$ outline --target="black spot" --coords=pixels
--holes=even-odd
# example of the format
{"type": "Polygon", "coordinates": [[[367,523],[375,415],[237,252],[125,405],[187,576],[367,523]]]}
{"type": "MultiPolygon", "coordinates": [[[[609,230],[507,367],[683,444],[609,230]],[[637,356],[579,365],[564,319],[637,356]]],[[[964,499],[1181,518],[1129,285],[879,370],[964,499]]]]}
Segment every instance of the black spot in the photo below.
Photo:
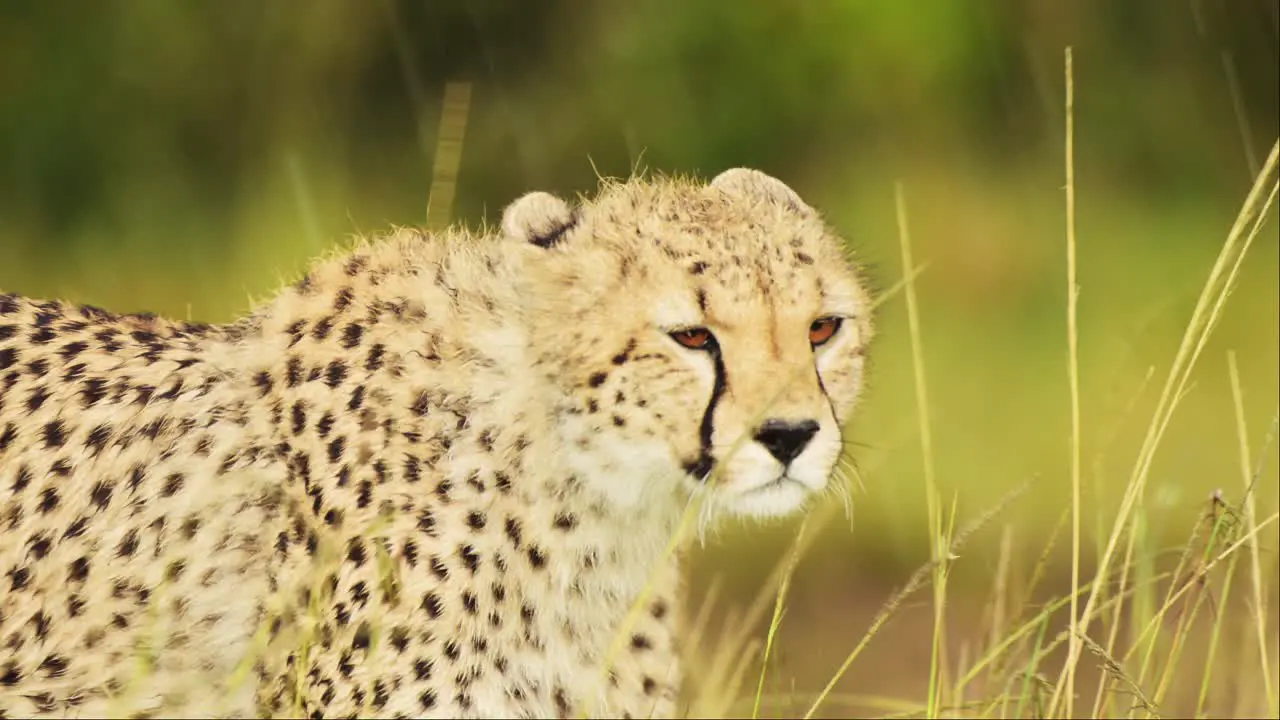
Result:
{"type": "Polygon", "coordinates": [[[38,509],[42,514],[46,514],[54,510],[58,506],[60,499],[56,489],[52,488],[46,488],[41,494],[38,509]]]}
{"type": "Polygon", "coordinates": [[[365,392],[365,385],[358,385],[353,390],[348,403],[347,408],[350,411],[357,411],[362,406],[365,392]]]}
{"type": "Polygon", "coordinates": [[[100,424],[90,432],[85,442],[85,446],[95,456],[100,453],[103,448],[110,438],[111,428],[108,424],[100,424]]]}
{"type": "Polygon", "coordinates": [[[81,516],[71,523],[63,533],[63,538],[74,538],[83,535],[88,521],[87,517],[81,516]]]}
{"type": "Polygon", "coordinates": [[[266,397],[272,389],[273,384],[270,373],[264,370],[257,373],[254,378],[254,384],[257,388],[259,392],[259,397],[266,397]]]}
{"type": "Polygon", "coordinates": [[[312,337],[318,341],[325,340],[332,330],[333,326],[333,318],[326,317],[317,322],[312,331],[312,337]]]}
{"type": "Polygon", "coordinates": [[[339,360],[333,360],[326,366],[325,377],[326,385],[331,388],[336,388],[345,378],[347,373],[347,369],[344,363],[339,360]]]}
{"type": "Polygon", "coordinates": [[[337,436],[328,444],[328,457],[330,462],[336,464],[340,461],[344,450],[345,440],[342,436],[337,436]]]}
{"type": "Polygon", "coordinates": [[[82,405],[87,409],[93,406],[106,395],[105,380],[101,378],[89,378],[84,381],[84,386],[81,391],[82,399],[82,405]]]}
{"type": "Polygon", "coordinates": [[[375,371],[382,367],[384,362],[385,346],[380,343],[371,346],[371,347],[366,359],[365,368],[370,371],[375,371]]]}
{"type": "Polygon", "coordinates": [[[411,412],[420,417],[428,414],[430,404],[427,391],[424,390],[419,392],[414,401],[410,407],[411,412]]]}
{"type": "Polygon", "coordinates": [[[404,475],[406,482],[415,483],[420,480],[421,471],[417,460],[412,456],[406,456],[404,460],[404,475]]]}
{"type": "Polygon", "coordinates": [[[87,343],[80,341],[75,341],[67,344],[60,348],[58,352],[59,356],[65,361],[74,358],[82,352],[88,347],[87,343]]]}
{"type": "Polygon", "coordinates": [[[358,345],[361,341],[364,330],[362,326],[356,323],[351,323],[344,327],[341,344],[344,349],[351,349],[358,345]]]}
{"type": "Polygon", "coordinates": [[[463,607],[469,614],[474,615],[478,614],[479,607],[477,597],[471,591],[463,591],[462,595],[463,607]]]}
{"type": "MultiPolygon", "coordinates": [[[[4,348],[0,350],[0,370],[6,369],[17,363],[17,351],[13,348],[4,348]]],[[[0,333],[7,327],[12,326],[0,326],[0,333]]]]}
{"type": "Polygon", "coordinates": [[[347,559],[351,562],[358,566],[362,566],[366,559],[366,553],[362,541],[358,538],[352,538],[349,542],[348,546],[347,559]]]}
{"type": "Polygon", "coordinates": [[[519,521],[513,517],[507,517],[505,524],[505,532],[516,548],[521,546],[522,531],[519,521]]]}
{"type": "Polygon", "coordinates": [[[464,544],[458,548],[458,553],[467,569],[474,574],[478,569],[480,561],[479,556],[474,547],[468,544],[464,544]]]}
{"type": "Polygon", "coordinates": [[[26,402],[26,412],[32,413],[39,409],[44,403],[48,396],[46,389],[42,386],[36,386],[29,395],[26,402]]]}
{"type": "Polygon", "coordinates": [[[55,654],[49,654],[41,663],[38,669],[44,672],[46,677],[51,679],[62,677],[65,673],[68,666],[68,661],[60,656],[55,654]]]}
{"type": "Polygon", "coordinates": [[[289,387],[295,387],[301,383],[303,371],[302,362],[300,358],[294,356],[289,358],[286,365],[286,382],[289,387]]]}
{"type": "Polygon", "coordinates": [[[51,422],[46,423],[44,427],[44,439],[46,448],[50,449],[59,448],[64,444],[66,437],[65,428],[61,421],[56,420],[51,422]]]}
{"type": "MultiPolygon", "coordinates": [[[[431,710],[436,706],[437,698],[435,691],[431,689],[425,689],[419,697],[420,706],[424,710],[431,710]]],[[[431,667],[428,663],[427,668],[431,667]]]]}
{"type": "Polygon", "coordinates": [[[474,530],[482,530],[486,525],[486,518],[483,512],[474,510],[468,513],[467,520],[468,525],[474,530]]]}
{"type": "Polygon", "coordinates": [[[19,567],[12,570],[8,573],[10,577],[12,591],[19,591],[26,587],[29,579],[30,571],[25,567],[19,567]]]}
{"type": "Polygon", "coordinates": [[[356,630],[351,645],[353,650],[367,650],[370,646],[372,631],[367,621],[362,621],[356,630]]]}
{"type": "Polygon", "coordinates": [[[564,531],[572,530],[577,524],[577,519],[575,515],[568,512],[562,511],[557,513],[554,519],[553,525],[556,529],[564,531]]]}
{"type": "Polygon", "coordinates": [[[348,287],[344,287],[336,295],[333,308],[335,312],[342,312],[352,303],[353,293],[352,289],[348,287]]]}
{"type": "Polygon", "coordinates": [[[642,634],[637,633],[632,636],[630,642],[632,649],[638,651],[652,649],[652,644],[649,638],[642,634]]]}
{"type": "Polygon", "coordinates": [[[16,438],[17,434],[16,426],[11,422],[6,424],[4,431],[0,433],[0,453],[3,453],[13,442],[16,438]]]}
{"type": "Polygon", "coordinates": [[[421,607],[431,618],[437,618],[441,616],[443,612],[443,606],[439,597],[434,592],[426,592],[423,597],[421,607]]]}
{"type": "Polygon", "coordinates": [[[161,492],[161,497],[170,497],[177,493],[183,486],[185,478],[181,473],[172,473],[166,479],[161,492]]]}
{"type": "Polygon", "coordinates": [[[47,537],[37,536],[30,541],[30,552],[37,560],[42,558],[47,555],[52,543],[47,537]]]}
{"type": "Polygon", "coordinates": [[[436,521],[434,515],[430,509],[423,509],[418,516],[417,528],[422,532],[430,537],[436,537],[436,521]]]}
{"type": "Polygon", "coordinates": [[[22,465],[19,469],[12,486],[13,492],[16,494],[21,493],[30,483],[34,477],[28,466],[22,465]]]}
{"type": "Polygon", "coordinates": [[[702,261],[694,262],[689,269],[690,274],[695,275],[702,275],[709,267],[708,263],[702,261]]]}
{"type": "Polygon", "coordinates": [[[136,529],[131,529],[126,534],[118,546],[116,553],[118,557],[131,557],[136,551],[138,547],[138,537],[136,529]]]}
{"type": "Polygon", "coordinates": [[[658,620],[662,620],[666,615],[668,611],[668,605],[664,600],[658,599],[653,602],[650,611],[652,617],[658,620]]]}
{"type": "Polygon", "coordinates": [[[564,689],[557,687],[553,694],[554,701],[556,705],[559,717],[569,717],[571,714],[571,707],[564,689]]]}
{"type": "Polygon", "coordinates": [[[588,382],[589,386],[593,388],[596,388],[602,385],[607,379],[607,374],[603,372],[598,372],[591,375],[588,382]]]}
{"type": "Polygon", "coordinates": [[[136,492],[144,480],[146,476],[144,468],[140,464],[134,466],[131,470],[129,481],[129,488],[131,492],[136,492]]]}
{"type": "Polygon", "coordinates": [[[624,365],[629,359],[631,354],[636,349],[637,343],[633,337],[622,350],[612,358],[612,363],[615,365],[624,365]]]}
{"type": "Polygon", "coordinates": [[[362,608],[368,604],[369,594],[366,586],[363,581],[357,581],[351,588],[352,605],[362,608]]]}
{"type": "Polygon", "coordinates": [[[298,435],[302,433],[306,425],[306,418],[304,405],[302,401],[296,401],[291,409],[292,427],[292,431],[294,435],[298,435]]]}
{"type": "Polygon", "coordinates": [[[50,617],[43,611],[37,611],[30,621],[34,628],[34,632],[38,639],[43,640],[48,635],[50,623],[50,617]]]}
{"type": "Polygon", "coordinates": [[[391,630],[389,637],[389,643],[396,649],[398,653],[402,653],[406,650],[409,643],[409,635],[407,630],[402,626],[397,626],[391,630]]]}
{"type": "Polygon", "coordinates": [[[531,566],[535,569],[542,569],[546,564],[546,555],[538,548],[532,545],[528,548],[527,555],[531,566]]]}

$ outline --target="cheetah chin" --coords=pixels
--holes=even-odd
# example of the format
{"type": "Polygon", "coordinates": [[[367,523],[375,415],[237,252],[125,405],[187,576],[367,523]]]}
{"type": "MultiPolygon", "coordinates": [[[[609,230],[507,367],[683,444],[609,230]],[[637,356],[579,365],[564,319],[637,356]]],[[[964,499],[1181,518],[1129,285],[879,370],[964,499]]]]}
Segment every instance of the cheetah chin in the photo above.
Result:
{"type": "Polygon", "coordinates": [[[871,304],[843,240],[784,183],[754,170],[734,169],[708,182],[654,176],[604,184],[596,195],[571,202],[535,191],[509,205],[498,227],[435,233],[401,229],[321,258],[304,277],[234,323],[207,326],[0,294],[0,717],[672,717],[679,711],[683,544],[670,542],[695,504],[706,517],[783,517],[845,484],[831,481],[863,383],[864,353],[872,337],[871,304]]]}

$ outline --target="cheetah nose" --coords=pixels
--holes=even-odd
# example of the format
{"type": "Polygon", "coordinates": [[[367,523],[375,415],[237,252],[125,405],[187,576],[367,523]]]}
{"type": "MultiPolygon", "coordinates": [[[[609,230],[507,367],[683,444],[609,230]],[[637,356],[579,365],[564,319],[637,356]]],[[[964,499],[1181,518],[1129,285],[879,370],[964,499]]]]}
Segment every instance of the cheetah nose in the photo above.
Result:
{"type": "Polygon", "coordinates": [[[754,439],[766,448],[777,460],[786,465],[800,455],[819,429],[819,424],[812,420],[793,422],[778,420],[766,420],[754,434],[754,439]]]}

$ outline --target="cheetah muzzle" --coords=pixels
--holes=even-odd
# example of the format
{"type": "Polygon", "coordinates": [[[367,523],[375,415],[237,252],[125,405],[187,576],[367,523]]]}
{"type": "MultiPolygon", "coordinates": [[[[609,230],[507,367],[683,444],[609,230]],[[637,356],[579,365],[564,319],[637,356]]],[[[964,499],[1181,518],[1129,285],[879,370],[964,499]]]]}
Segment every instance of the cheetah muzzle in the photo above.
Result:
{"type": "Polygon", "coordinates": [[[872,306],[841,240],[786,184],[756,171],[735,168],[704,184],[676,177],[606,182],[596,196],[574,203],[532,192],[507,207],[499,227],[482,233],[400,230],[319,261],[305,277],[235,323],[206,326],[0,294],[0,716],[236,716],[565,717],[583,712],[608,717],[670,717],[678,711],[680,562],[663,551],[693,502],[719,516],[779,517],[794,513],[827,490],[862,383],[872,306]],[[623,624],[644,589],[640,619],[623,624]]]}

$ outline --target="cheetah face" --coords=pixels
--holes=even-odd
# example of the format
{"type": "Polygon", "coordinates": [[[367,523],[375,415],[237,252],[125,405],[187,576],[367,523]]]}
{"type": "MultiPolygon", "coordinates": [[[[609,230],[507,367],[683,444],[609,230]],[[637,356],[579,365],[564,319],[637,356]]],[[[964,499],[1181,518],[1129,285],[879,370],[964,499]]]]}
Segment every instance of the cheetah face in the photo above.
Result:
{"type": "Polygon", "coordinates": [[[617,184],[575,210],[551,196],[537,193],[518,200],[504,215],[504,235],[529,240],[525,268],[530,299],[537,307],[531,341],[537,360],[559,396],[558,420],[577,472],[625,508],[679,500],[706,491],[715,506],[737,515],[767,517],[789,514],[826,489],[842,448],[842,426],[851,414],[862,384],[863,352],[871,333],[868,298],[838,240],[796,194],[779,181],[752,170],[730,170],[704,186],[678,180],[617,184]]]}

